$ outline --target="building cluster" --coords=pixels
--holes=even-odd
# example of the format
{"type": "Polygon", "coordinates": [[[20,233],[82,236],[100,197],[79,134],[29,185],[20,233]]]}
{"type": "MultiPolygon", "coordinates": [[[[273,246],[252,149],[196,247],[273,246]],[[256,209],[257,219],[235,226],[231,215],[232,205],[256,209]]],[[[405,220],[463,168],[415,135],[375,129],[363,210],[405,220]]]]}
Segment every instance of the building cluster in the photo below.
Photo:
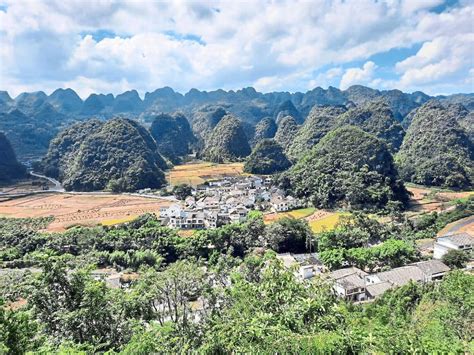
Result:
{"type": "Polygon", "coordinates": [[[242,178],[227,178],[197,186],[192,195],[188,197],[183,201],[161,209],[160,216],[163,225],[180,229],[200,229],[215,228],[222,225],[235,222],[244,222],[250,210],[270,211],[279,212],[292,210],[303,206],[303,201],[289,196],[285,196],[283,191],[271,185],[271,179],[253,176],[242,178]]]}
{"type": "Polygon", "coordinates": [[[277,255],[285,267],[295,269],[295,274],[302,280],[310,279],[318,274],[324,277],[328,277],[332,280],[335,293],[340,297],[352,301],[358,302],[363,301],[372,300],[380,296],[386,291],[393,288],[405,285],[411,281],[422,283],[439,280],[451,269],[441,261],[436,259],[418,262],[389,270],[370,274],[362,270],[355,267],[349,267],[336,270],[328,273],[322,262],[319,259],[317,253],[296,254],[287,253],[277,255]]]}

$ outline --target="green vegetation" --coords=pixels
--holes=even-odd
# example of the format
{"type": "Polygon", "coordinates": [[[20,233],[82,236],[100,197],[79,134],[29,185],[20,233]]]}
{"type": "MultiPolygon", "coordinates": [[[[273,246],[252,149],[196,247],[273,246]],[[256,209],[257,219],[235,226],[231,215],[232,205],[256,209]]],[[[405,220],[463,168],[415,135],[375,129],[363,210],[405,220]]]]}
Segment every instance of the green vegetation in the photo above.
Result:
{"type": "Polygon", "coordinates": [[[160,154],[174,163],[179,162],[181,157],[185,156],[191,152],[191,147],[195,142],[195,138],[191,130],[188,120],[184,115],[180,114],[171,115],[167,114],[159,114],[153,121],[150,131],[152,136],[155,140],[160,154]]]}
{"type": "Polygon", "coordinates": [[[337,118],[347,110],[342,106],[315,106],[312,110],[291,144],[288,153],[291,158],[296,159],[302,156],[318,143],[328,132],[334,128],[337,122],[337,118]]]}
{"type": "Polygon", "coordinates": [[[43,160],[41,164],[46,175],[60,179],[67,190],[86,191],[109,189],[113,191],[132,191],[143,188],[160,188],[165,181],[162,170],[167,167],[162,157],[158,154],[156,144],[148,132],[134,121],[119,118],[104,122],[94,120],[72,126],[62,132],[52,141],[47,155],[43,160]]]}
{"type": "Polygon", "coordinates": [[[452,268],[464,268],[470,259],[469,255],[465,252],[466,251],[453,249],[448,251],[444,256],[443,254],[442,260],[445,264],[452,268]]]}
{"type": "Polygon", "coordinates": [[[286,151],[290,146],[294,140],[298,131],[298,126],[294,118],[290,116],[287,116],[282,118],[278,124],[278,128],[274,138],[276,142],[280,144],[283,148],[286,151]]]}
{"type": "Polygon", "coordinates": [[[343,207],[349,209],[372,209],[391,208],[396,205],[400,207],[408,202],[408,193],[400,180],[391,155],[385,143],[373,136],[355,127],[347,126],[333,131],[325,136],[313,149],[292,168],[280,178],[281,184],[299,197],[309,198],[316,207],[325,208],[343,207]]]}
{"type": "Polygon", "coordinates": [[[26,168],[17,161],[15,153],[9,141],[2,131],[0,133],[0,183],[5,183],[10,182],[15,179],[21,178],[26,176],[26,168]]]}
{"type": "Polygon", "coordinates": [[[241,122],[238,119],[231,115],[225,115],[219,122],[213,130],[207,141],[203,154],[204,159],[218,163],[238,161],[244,158],[250,154],[251,150],[241,122]]]}
{"type": "Polygon", "coordinates": [[[283,171],[289,168],[291,164],[287,158],[282,148],[278,143],[271,139],[266,139],[258,143],[256,146],[249,157],[248,157],[244,166],[244,172],[255,174],[271,174],[283,171]]]}
{"type": "Polygon", "coordinates": [[[253,212],[246,223],[227,225],[218,229],[195,231],[191,236],[181,237],[173,230],[161,227],[155,216],[146,215],[125,225],[115,227],[75,228],[64,233],[46,234],[40,232],[50,219],[0,219],[0,259],[4,267],[38,267],[42,269],[13,270],[0,274],[0,348],[3,353],[91,353],[104,352],[129,354],[144,353],[280,353],[325,353],[352,352],[359,353],[408,352],[431,353],[438,351],[468,352],[473,335],[470,319],[474,305],[472,297],[474,277],[464,272],[452,271],[441,282],[423,285],[414,283],[388,291],[373,303],[355,305],[335,297],[331,283],[324,278],[316,277],[304,283],[297,279],[294,270],[285,268],[265,246],[281,252],[304,252],[317,250],[328,266],[335,268],[344,261],[366,269],[403,265],[419,258],[409,241],[396,238],[403,235],[399,222],[384,224],[357,213],[342,219],[335,231],[323,233],[314,238],[305,220],[284,219],[266,227],[260,213],[253,212]],[[90,274],[95,267],[110,267],[137,271],[139,276],[124,289],[110,288],[105,281],[90,274]]]}
{"type": "Polygon", "coordinates": [[[337,126],[350,125],[354,125],[386,142],[391,152],[398,151],[402,143],[404,135],[404,131],[401,125],[395,118],[388,104],[382,101],[371,101],[362,106],[352,108],[340,116],[338,120],[337,126]]]}
{"type": "Polygon", "coordinates": [[[255,131],[254,136],[252,141],[254,146],[255,145],[257,144],[261,141],[265,139],[273,138],[275,135],[277,130],[277,126],[274,120],[273,121],[270,117],[266,117],[259,121],[255,127],[255,131]]]}
{"type": "Polygon", "coordinates": [[[399,166],[400,174],[404,180],[424,185],[452,188],[468,188],[474,186],[474,148],[473,143],[468,137],[457,121],[456,116],[449,108],[445,108],[438,101],[430,101],[418,109],[408,130],[405,138],[397,157],[397,165],[399,166]]]}
{"type": "Polygon", "coordinates": [[[192,195],[192,192],[193,190],[191,186],[186,184],[181,184],[173,186],[172,192],[175,197],[180,200],[185,200],[186,198],[187,197],[192,195]]]}

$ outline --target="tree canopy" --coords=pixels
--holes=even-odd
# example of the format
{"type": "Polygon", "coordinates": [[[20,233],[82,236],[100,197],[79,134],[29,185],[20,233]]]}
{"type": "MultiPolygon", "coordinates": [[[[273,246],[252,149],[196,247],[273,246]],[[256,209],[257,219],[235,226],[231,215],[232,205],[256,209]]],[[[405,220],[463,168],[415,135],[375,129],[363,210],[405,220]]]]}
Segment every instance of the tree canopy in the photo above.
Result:
{"type": "Polygon", "coordinates": [[[117,118],[104,123],[96,120],[89,121],[75,125],[63,131],[52,141],[48,153],[41,164],[46,175],[59,179],[67,190],[87,191],[104,189],[108,188],[114,191],[131,191],[147,187],[157,188],[163,185],[165,181],[162,169],[166,169],[166,164],[158,152],[155,142],[147,130],[132,120],[117,118]]]}
{"type": "Polygon", "coordinates": [[[247,137],[243,129],[242,123],[235,117],[231,115],[225,115],[219,122],[213,130],[206,142],[205,148],[202,156],[207,160],[220,163],[224,162],[241,160],[251,153],[251,149],[248,142],[247,137]]]}
{"type": "Polygon", "coordinates": [[[267,139],[260,142],[254,149],[246,161],[244,167],[244,171],[253,174],[271,174],[283,171],[289,168],[291,164],[287,158],[282,148],[278,143],[271,139],[267,139]]]}
{"type": "Polygon", "coordinates": [[[404,180],[424,185],[439,186],[451,188],[468,188],[474,185],[474,145],[457,121],[456,111],[444,107],[438,102],[434,100],[425,104],[417,110],[397,157],[397,165],[399,166],[400,174],[404,180]]]}
{"type": "Polygon", "coordinates": [[[403,184],[398,177],[398,173],[387,145],[379,139],[355,127],[345,126],[330,132],[303,158],[282,177],[283,184],[289,184],[289,189],[298,196],[310,199],[315,206],[323,208],[344,207],[351,209],[373,209],[384,208],[391,202],[398,202],[404,205],[408,200],[408,194],[403,184]]]}

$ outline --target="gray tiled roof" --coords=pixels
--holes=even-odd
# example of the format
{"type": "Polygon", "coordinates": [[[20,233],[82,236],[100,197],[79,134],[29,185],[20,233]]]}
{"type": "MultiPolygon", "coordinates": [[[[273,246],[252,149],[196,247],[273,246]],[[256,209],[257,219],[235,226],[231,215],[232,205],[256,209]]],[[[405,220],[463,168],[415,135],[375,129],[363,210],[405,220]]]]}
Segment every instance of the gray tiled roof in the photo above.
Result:
{"type": "Polygon", "coordinates": [[[383,272],[377,273],[377,277],[382,281],[387,281],[399,286],[405,285],[411,281],[411,280],[416,281],[424,281],[424,274],[421,269],[416,266],[410,265],[406,266],[397,268],[383,272]]]}
{"type": "Polygon", "coordinates": [[[385,281],[380,283],[367,285],[366,288],[368,294],[373,297],[377,297],[381,295],[386,291],[391,288],[394,287],[392,283],[385,281]]]}
{"type": "Polygon", "coordinates": [[[449,267],[439,260],[432,259],[434,260],[423,261],[412,264],[410,265],[417,266],[426,276],[431,276],[435,274],[442,273],[450,271],[449,267]]]}
{"type": "Polygon", "coordinates": [[[334,279],[338,279],[344,277],[354,274],[356,274],[364,276],[368,275],[367,273],[357,268],[353,267],[348,267],[350,268],[339,269],[334,271],[330,273],[330,277],[334,279]]]}
{"type": "Polygon", "coordinates": [[[446,235],[438,238],[438,241],[447,240],[454,244],[455,245],[460,246],[469,245],[473,245],[474,243],[474,237],[467,233],[458,233],[456,234],[446,235]]]}

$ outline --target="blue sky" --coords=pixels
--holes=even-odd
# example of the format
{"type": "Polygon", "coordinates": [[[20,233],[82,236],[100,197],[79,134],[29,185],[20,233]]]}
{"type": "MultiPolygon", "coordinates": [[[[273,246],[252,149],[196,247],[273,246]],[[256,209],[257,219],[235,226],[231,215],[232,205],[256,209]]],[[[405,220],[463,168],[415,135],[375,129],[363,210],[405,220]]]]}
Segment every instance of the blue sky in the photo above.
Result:
{"type": "Polygon", "coordinates": [[[188,1],[166,2],[149,1],[27,0],[0,0],[0,90],[8,90],[14,97],[21,92],[42,90],[48,93],[59,87],[71,87],[84,98],[93,92],[117,94],[134,88],[142,95],[159,87],[170,86],[181,93],[196,88],[203,90],[234,89],[251,86],[261,91],[307,91],[317,86],[346,88],[357,83],[380,89],[399,89],[410,92],[420,90],[430,94],[444,94],[474,91],[474,5],[473,1],[435,0],[398,0],[376,1],[371,0],[257,1],[188,1]]]}

